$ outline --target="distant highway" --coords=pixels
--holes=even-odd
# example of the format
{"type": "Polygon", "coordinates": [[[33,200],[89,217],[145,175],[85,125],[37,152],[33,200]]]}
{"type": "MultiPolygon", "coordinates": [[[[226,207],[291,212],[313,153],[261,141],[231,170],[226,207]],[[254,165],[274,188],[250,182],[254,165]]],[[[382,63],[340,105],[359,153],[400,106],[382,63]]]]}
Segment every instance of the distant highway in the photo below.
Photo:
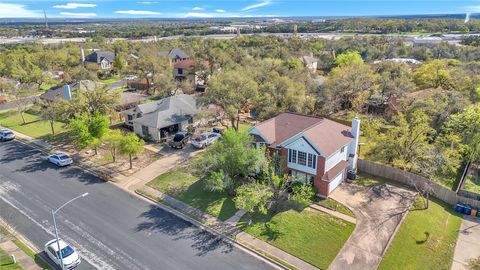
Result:
{"type": "MultiPolygon", "coordinates": [[[[81,43],[85,42],[87,38],[45,38],[23,37],[15,37],[11,38],[0,38],[0,44],[21,44],[35,42],[39,42],[43,44],[59,44],[68,42],[81,43]]],[[[345,33],[330,33],[318,32],[316,33],[298,33],[297,36],[304,39],[313,38],[319,38],[333,40],[337,40],[344,37],[361,36],[379,36],[382,34],[367,34],[345,33]]],[[[111,42],[122,40],[127,40],[133,42],[154,42],[158,40],[166,40],[183,38],[183,35],[176,35],[178,36],[162,37],[148,37],[140,39],[113,38],[108,40],[111,42]]],[[[480,34],[444,34],[442,39],[451,43],[458,43],[464,36],[477,35],[480,34]]],[[[231,34],[228,33],[224,34],[219,34],[190,36],[188,37],[202,38],[225,39],[232,39],[236,37],[236,34],[231,34]]],[[[292,33],[257,33],[253,34],[241,34],[247,36],[257,35],[262,36],[269,36],[271,35],[286,38],[292,37],[292,33]]],[[[404,38],[408,41],[417,38],[425,36],[426,35],[412,34],[388,34],[388,36],[395,37],[400,37],[404,38]]]]}

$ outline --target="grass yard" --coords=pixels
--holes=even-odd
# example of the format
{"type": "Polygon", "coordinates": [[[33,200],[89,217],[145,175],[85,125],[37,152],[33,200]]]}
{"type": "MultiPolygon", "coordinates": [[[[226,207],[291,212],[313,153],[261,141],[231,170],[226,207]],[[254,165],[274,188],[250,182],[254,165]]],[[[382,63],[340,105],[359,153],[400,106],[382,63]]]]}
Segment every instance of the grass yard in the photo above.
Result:
{"type": "Polygon", "coordinates": [[[326,198],[328,199],[323,199],[315,203],[317,203],[317,204],[328,208],[349,216],[355,218],[355,215],[349,208],[342,204],[330,198],[326,198]]]}
{"type": "Polygon", "coordinates": [[[473,176],[468,176],[466,181],[465,182],[463,189],[464,190],[480,194],[480,178],[477,180],[475,180],[473,176]]]}
{"type": "MultiPolygon", "coordinates": [[[[42,121],[39,116],[34,114],[28,113],[24,113],[24,115],[26,122],[25,126],[22,122],[22,119],[18,111],[12,110],[14,111],[8,111],[0,114],[0,125],[5,127],[35,138],[50,137],[51,135],[51,129],[49,121],[42,121]]],[[[56,122],[54,124],[55,133],[59,134],[64,132],[68,130],[64,127],[64,123],[56,122]]]]}
{"type": "Polygon", "coordinates": [[[244,230],[248,233],[273,245],[321,269],[327,269],[351,234],[353,232],[355,225],[351,223],[336,218],[330,215],[307,209],[300,212],[293,210],[279,213],[272,217],[267,217],[257,214],[253,215],[251,225],[247,227],[248,218],[246,214],[238,226],[244,226],[244,230]]]}
{"type": "Polygon", "coordinates": [[[183,168],[160,175],[146,185],[168,194],[186,203],[191,206],[210,214],[222,220],[226,220],[235,214],[237,210],[232,199],[228,196],[226,192],[213,192],[205,191],[202,181],[198,181],[198,178],[188,173],[188,168],[183,168]]]}
{"type": "Polygon", "coordinates": [[[455,247],[461,223],[461,216],[454,212],[450,206],[430,200],[429,209],[424,209],[423,199],[418,196],[416,200],[401,226],[380,265],[378,269],[392,270],[399,269],[442,269],[449,270],[452,264],[455,247]]]}
{"type": "Polygon", "coordinates": [[[0,269],[3,270],[19,270],[23,269],[18,263],[14,264],[9,254],[0,249],[0,269]]]}
{"type": "Polygon", "coordinates": [[[121,78],[117,77],[110,77],[112,78],[104,79],[98,79],[98,81],[103,83],[108,84],[121,80],[121,78]]]}

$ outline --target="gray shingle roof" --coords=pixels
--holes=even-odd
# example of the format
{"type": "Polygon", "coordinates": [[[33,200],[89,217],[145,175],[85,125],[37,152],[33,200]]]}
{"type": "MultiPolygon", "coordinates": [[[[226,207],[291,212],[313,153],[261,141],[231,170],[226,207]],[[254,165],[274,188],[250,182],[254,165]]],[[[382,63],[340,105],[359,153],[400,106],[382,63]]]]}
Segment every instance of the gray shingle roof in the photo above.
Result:
{"type": "Polygon", "coordinates": [[[88,62],[96,63],[98,64],[104,59],[109,60],[107,61],[112,62],[114,61],[115,53],[110,51],[96,51],[86,56],[85,61],[88,62]]]}
{"type": "Polygon", "coordinates": [[[169,52],[168,56],[173,59],[177,58],[184,59],[189,57],[184,51],[179,48],[174,48],[169,52]]]}
{"type": "Polygon", "coordinates": [[[135,114],[141,112],[143,116],[132,121],[133,122],[146,126],[158,128],[166,127],[189,119],[198,112],[195,97],[188,95],[182,94],[179,95],[168,97],[161,100],[139,105],[136,107],[126,111],[127,114],[135,114]]]}

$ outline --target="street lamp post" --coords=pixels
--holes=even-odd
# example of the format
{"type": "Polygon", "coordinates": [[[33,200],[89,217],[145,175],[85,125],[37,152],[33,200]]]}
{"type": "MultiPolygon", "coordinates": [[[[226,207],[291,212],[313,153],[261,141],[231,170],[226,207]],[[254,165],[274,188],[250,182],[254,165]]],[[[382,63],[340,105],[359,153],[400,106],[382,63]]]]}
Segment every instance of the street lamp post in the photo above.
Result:
{"type": "Polygon", "coordinates": [[[88,192],[87,192],[72,199],[65,203],[55,210],[52,209],[52,217],[54,226],[56,241],[57,241],[58,255],[60,258],[61,269],[64,270],[63,256],[61,250],[59,240],[58,232],[56,224],[55,215],[56,213],[70,203],[76,200],[87,196],[88,194],[88,192]]]}

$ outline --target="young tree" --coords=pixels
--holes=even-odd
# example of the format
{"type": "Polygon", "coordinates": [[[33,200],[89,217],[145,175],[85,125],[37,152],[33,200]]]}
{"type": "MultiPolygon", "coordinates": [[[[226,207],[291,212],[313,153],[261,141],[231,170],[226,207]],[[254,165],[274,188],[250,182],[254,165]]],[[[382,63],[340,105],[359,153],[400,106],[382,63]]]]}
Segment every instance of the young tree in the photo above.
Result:
{"type": "Polygon", "coordinates": [[[121,141],[123,140],[124,136],[121,130],[115,129],[116,130],[111,130],[105,137],[105,141],[107,144],[113,160],[113,162],[116,162],[117,153],[120,147],[121,141]]]}
{"type": "Polygon", "coordinates": [[[265,154],[264,149],[256,149],[253,144],[252,139],[248,132],[243,130],[236,132],[232,129],[228,129],[220,141],[213,145],[199,161],[197,165],[198,172],[202,175],[207,184],[207,189],[213,191],[221,191],[226,190],[231,194],[241,183],[245,182],[248,175],[254,173],[264,165],[265,161],[265,154]]]}
{"type": "Polygon", "coordinates": [[[132,163],[132,157],[140,153],[144,150],[143,145],[144,147],[144,141],[137,136],[137,135],[133,133],[129,133],[126,137],[125,135],[120,142],[119,146],[119,150],[121,154],[130,156],[129,157],[130,169],[132,169],[133,168],[132,163]]]}
{"type": "Polygon", "coordinates": [[[121,55],[116,55],[114,58],[113,68],[115,73],[120,74],[123,70],[124,69],[126,64],[125,63],[124,57],[121,55]]]}
{"type": "Polygon", "coordinates": [[[109,85],[99,86],[96,83],[94,88],[89,90],[87,86],[85,91],[79,91],[78,98],[74,98],[72,103],[76,103],[80,114],[85,112],[92,116],[98,113],[102,115],[108,116],[115,108],[120,102],[120,94],[117,92],[111,92],[108,86],[109,85]]]}
{"type": "Polygon", "coordinates": [[[59,111],[61,104],[59,101],[48,102],[46,101],[40,101],[39,104],[41,108],[40,115],[42,119],[49,122],[51,129],[52,135],[55,135],[54,123],[59,120],[60,113],[59,111]]]}
{"type": "Polygon", "coordinates": [[[267,214],[268,211],[267,204],[273,193],[268,186],[257,182],[241,185],[236,191],[236,196],[234,199],[235,207],[239,209],[243,209],[247,212],[252,213],[258,211],[263,214],[267,214]]]}
{"type": "Polygon", "coordinates": [[[102,142],[102,140],[109,129],[108,126],[108,119],[104,116],[98,113],[97,113],[92,116],[85,114],[80,117],[72,119],[69,123],[69,126],[72,130],[74,141],[77,146],[81,149],[88,147],[92,147],[95,152],[95,156],[97,153],[97,149],[102,142]]]}

